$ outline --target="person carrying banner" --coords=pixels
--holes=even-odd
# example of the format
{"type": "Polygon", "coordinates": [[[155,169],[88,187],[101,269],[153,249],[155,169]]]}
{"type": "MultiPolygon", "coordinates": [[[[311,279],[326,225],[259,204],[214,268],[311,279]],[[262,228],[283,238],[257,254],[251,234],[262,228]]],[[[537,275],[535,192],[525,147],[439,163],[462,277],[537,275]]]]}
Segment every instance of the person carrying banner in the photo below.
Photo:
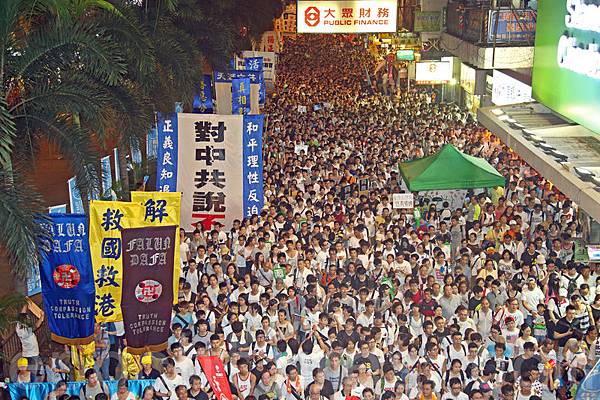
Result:
{"type": "Polygon", "coordinates": [[[175,363],[173,359],[169,357],[162,361],[163,372],[156,380],[154,384],[156,395],[164,400],[168,399],[171,400],[177,400],[176,387],[180,385],[185,385],[183,378],[179,375],[177,373],[175,369],[175,363]]]}
{"type": "Polygon", "coordinates": [[[82,345],[70,345],[70,351],[71,363],[73,366],[73,376],[75,381],[83,381],[85,377],[84,378],[85,371],[87,371],[94,368],[95,362],[94,358],[95,350],[95,342],[93,341],[88,344],[82,345]]]}

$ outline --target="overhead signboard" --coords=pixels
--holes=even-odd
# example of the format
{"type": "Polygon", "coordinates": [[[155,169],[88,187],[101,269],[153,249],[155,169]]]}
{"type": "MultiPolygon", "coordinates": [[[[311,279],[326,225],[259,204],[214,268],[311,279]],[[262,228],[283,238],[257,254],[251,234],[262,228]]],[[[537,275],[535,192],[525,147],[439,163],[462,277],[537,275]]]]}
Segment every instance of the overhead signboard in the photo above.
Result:
{"type": "Polygon", "coordinates": [[[529,102],[532,102],[531,94],[532,90],[531,86],[512,77],[498,70],[493,70],[492,97],[492,102],[496,105],[500,106],[505,105],[529,102]]]}
{"type": "Polygon", "coordinates": [[[373,33],[396,32],[397,26],[397,0],[343,1],[306,1],[300,0],[297,4],[297,33],[373,33]]]}
{"type": "Polygon", "coordinates": [[[536,13],[534,10],[512,9],[506,9],[502,10],[491,10],[488,19],[487,38],[487,42],[506,43],[532,41],[534,40],[536,29],[536,13]]]}
{"type": "Polygon", "coordinates": [[[600,35],[600,9],[592,4],[588,5],[581,1],[556,0],[539,2],[533,74],[533,97],[540,102],[566,117],[600,134],[600,114],[598,110],[600,106],[600,55],[599,51],[600,35]]]}
{"type": "Polygon", "coordinates": [[[416,11],[415,13],[414,28],[414,32],[436,32],[440,31],[441,27],[441,11],[416,11]]]}
{"type": "Polygon", "coordinates": [[[416,84],[443,84],[448,82],[451,78],[451,67],[449,62],[441,61],[429,61],[423,62],[416,63],[416,84]]]}
{"type": "Polygon", "coordinates": [[[414,61],[415,57],[414,50],[398,50],[396,53],[396,60],[401,61],[414,61]]]}

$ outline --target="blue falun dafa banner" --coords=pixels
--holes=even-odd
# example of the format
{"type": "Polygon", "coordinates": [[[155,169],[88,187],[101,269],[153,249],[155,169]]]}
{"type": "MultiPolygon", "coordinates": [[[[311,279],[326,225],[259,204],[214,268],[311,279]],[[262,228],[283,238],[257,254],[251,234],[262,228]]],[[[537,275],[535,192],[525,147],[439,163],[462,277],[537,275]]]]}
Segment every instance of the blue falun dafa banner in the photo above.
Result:
{"type": "Polygon", "coordinates": [[[94,303],[95,295],[94,280],[90,255],[89,234],[87,216],[83,214],[49,214],[40,218],[38,222],[51,236],[39,242],[40,256],[40,268],[43,302],[53,340],[63,344],[86,344],[93,340],[94,328],[94,303]]]}

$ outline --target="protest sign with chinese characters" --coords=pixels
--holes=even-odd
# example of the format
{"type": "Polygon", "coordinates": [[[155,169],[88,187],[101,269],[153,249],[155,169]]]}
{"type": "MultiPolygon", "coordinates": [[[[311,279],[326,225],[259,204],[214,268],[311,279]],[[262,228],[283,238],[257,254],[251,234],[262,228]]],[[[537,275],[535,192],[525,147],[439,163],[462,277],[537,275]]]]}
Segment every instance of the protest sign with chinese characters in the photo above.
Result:
{"type": "MultiPolygon", "coordinates": [[[[179,227],[180,220],[181,192],[131,192],[131,201],[144,207],[144,217],[139,226],[175,226],[179,227]]],[[[178,233],[175,238],[173,278],[173,286],[174,300],[177,301],[178,291],[178,285],[181,267],[180,254],[180,236],[178,233]]]]}
{"type": "Polygon", "coordinates": [[[174,300],[173,287],[173,265],[177,226],[160,226],[126,229],[122,229],[123,249],[123,293],[122,308],[125,333],[129,352],[136,354],[141,354],[147,351],[161,351],[166,349],[170,333],[171,309],[174,300]]]}
{"type": "Polygon", "coordinates": [[[96,292],[95,300],[96,322],[113,322],[122,320],[121,308],[122,274],[122,250],[121,229],[143,225],[145,208],[138,204],[113,201],[90,201],[90,228],[89,239],[96,292]]]}

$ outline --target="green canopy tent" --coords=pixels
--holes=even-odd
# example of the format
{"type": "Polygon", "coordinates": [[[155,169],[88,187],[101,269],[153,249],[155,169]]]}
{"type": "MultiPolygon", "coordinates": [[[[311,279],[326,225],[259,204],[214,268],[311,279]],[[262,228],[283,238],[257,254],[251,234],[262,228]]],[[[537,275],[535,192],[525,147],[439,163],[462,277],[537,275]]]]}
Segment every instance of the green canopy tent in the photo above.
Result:
{"type": "Polygon", "coordinates": [[[486,160],[462,153],[452,145],[447,144],[436,154],[400,164],[399,168],[403,178],[410,192],[436,190],[469,189],[505,186],[505,178],[494,168],[486,160]]]}

